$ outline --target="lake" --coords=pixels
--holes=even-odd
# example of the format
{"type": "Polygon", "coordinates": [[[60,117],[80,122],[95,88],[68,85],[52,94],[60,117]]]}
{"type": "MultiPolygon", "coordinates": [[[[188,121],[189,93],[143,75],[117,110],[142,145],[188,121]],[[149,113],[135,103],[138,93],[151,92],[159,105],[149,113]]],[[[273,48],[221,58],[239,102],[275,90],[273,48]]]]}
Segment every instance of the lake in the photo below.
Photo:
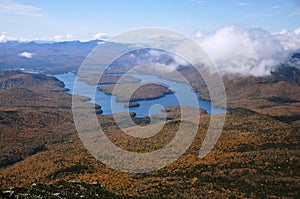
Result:
{"type": "Polygon", "coordinates": [[[64,82],[66,88],[70,89],[69,93],[84,96],[90,97],[92,102],[96,103],[101,105],[103,111],[103,115],[113,114],[119,112],[135,112],[137,117],[149,116],[155,114],[160,114],[163,107],[180,105],[200,108],[206,110],[210,114],[225,112],[227,110],[220,108],[214,107],[211,101],[203,100],[198,100],[197,95],[191,88],[188,84],[163,79],[153,75],[135,74],[129,74],[132,76],[141,79],[141,83],[154,82],[163,84],[168,85],[171,90],[176,92],[173,94],[168,94],[163,97],[155,99],[148,100],[144,100],[136,101],[141,105],[138,107],[132,107],[128,108],[124,107],[125,102],[118,102],[115,100],[115,96],[105,94],[105,93],[96,89],[96,87],[107,84],[101,84],[94,86],[89,85],[82,81],[78,81],[79,89],[79,93],[73,93],[73,87],[76,77],[76,75],[72,73],[66,73],[64,74],[54,75],[55,77],[64,82]]]}

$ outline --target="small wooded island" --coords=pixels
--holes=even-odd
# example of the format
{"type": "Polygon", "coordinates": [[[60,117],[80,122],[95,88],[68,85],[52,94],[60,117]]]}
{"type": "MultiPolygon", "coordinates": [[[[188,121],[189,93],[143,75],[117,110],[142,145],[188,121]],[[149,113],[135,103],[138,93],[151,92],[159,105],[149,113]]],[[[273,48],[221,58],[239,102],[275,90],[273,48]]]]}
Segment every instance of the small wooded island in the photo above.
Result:
{"type": "MultiPolygon", "coordinates": [[[[118,84],[116,88],[115,89],[115,85],[110,85],[98,87],[97,89],[104,92],[105,94],[114,95],[116,96],[116,101],[121,102],[126,102],[130,101],[131,102],[141,100],[147,100],[159,98],[164,96],[167,94],[171,94],[175,92],[171,90],[166,86],[158,83],[144,83],[146,84],[137,83],[135,84],[131,83],[129,84],[118,84]]],[[[137,105],[135,104],[130,104],[133,105],[137,105]]]]}
{"type": "Polygon", "coordinates": [[[135,102],[131,102],[124,104],[124,107],[127,108],[139,107],[141,105],[139,103],[135,102]]]}

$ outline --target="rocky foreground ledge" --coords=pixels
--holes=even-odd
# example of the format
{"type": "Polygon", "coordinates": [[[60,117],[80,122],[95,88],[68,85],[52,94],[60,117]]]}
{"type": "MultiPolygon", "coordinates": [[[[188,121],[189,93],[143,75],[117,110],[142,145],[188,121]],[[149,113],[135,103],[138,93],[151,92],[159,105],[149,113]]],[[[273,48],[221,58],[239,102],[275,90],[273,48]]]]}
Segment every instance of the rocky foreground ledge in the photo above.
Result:
{"type": "MultiPolygon", "coordinates": [[[[74,199],[78,198],[97,199],[136,199],[140,197],[121,196],[114,193],[106,189],[97,183],[74,182],[64,181],[60,181],[56,183],[48,185],[40,184],[34,184],[30,186],[22,187],[17,187],[6,190],[0,190],[0,198],[3,199],[9,198],[24,199],[30,199],[43,198],[56,199],[67,198],[74,199]]],[[[160,198],[161,197],[146,197],[150,199],[160,198]]]]}

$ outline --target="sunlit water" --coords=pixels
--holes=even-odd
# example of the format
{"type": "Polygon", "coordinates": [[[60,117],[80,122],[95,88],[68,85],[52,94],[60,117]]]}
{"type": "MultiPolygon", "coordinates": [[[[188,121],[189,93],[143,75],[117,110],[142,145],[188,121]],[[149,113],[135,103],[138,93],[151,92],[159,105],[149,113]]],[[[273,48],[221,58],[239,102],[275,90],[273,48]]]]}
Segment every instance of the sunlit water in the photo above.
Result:
{"type": "MultiPolygon", "coordinates": [[[[158,77],[153,75],[131,74],[133,76],[137,78],[141,79],[141,83],[153,82],[160,83],[167,85],[172,90],[176,92],[173,94],[168,94],[163,97],[155,99],[147,100],[143,100],[137,101],[141,106],[137,107],[124,108],[124,102],[118,102],[115,100],[115,96],[107,95],[103,92],[96,89],[97,86],[91,86],[82,81],[78,81],[79,90],[78,93],[73,93],[73,87],[76,77],[73,73],[66,73],[64,74],[55,75],[58,79],[64,82],[66,88],[70,89],[69,93],[84,96],[90,97],[92,102],[99,104],[102,108],[104,115],[120,112],[135,112],[138,117],[147,116],[161,113],[161,108],[163,107],[181,105],[186,106],[197,107],[206,110],[210,114],[218,113],[227,111],[225,109],[213,107],[212,101],[202,100],[198,100],[197,95],[188,84],[171,81],[164,79],[158,77]]],[[[106,84],[100,84],[99,86],[106,84]]]]}

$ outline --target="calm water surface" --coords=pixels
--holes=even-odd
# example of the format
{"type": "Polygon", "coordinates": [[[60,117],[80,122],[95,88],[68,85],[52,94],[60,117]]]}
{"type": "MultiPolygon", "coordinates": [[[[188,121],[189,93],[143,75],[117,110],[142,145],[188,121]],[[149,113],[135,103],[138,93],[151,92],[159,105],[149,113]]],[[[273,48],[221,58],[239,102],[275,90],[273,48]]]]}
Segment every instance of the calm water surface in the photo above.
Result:
{"type": "MultiPolygon", "coordinates": [[[[102,106],[103,114],[105,115],[120,112],[135,112],[138,117],[147,116],[161,113],[161,108],[169,106],[182,105],[186,106],[197,107],[206,110],[210,114],[218,113],[227,111],[225,109],[213,107],[212,101],[202,100],[197,100],[197,95],[188,84],[181,83],[167,80],[158,77],[153,75],[131,74],[131,76],[141,79],[141,83],[153,82],[160,83],[168,85],[171,90],[176,92],[173,94],[168,94],[163,97],[155,99],[149,100],[145,100],[137,101],[140,105],[139,107],[125,108],[123,102],[118,102],[115,100],[115,96],[107,95],[103,92],[96,89],[97,86],[91,86],[82,81],[78,81],[78,85],[80,86],[79,93],[73,93],[73,87],[76,77],[73,73],[67,73],[63,74],[55,75],[58,79],[64,82],[66,88],[70,89],[69,93],[74,94],[90,97],[92,102],[96,103],[102,106]]],[[[106,84],[100,84],[99,86],[106,84]]]]}

